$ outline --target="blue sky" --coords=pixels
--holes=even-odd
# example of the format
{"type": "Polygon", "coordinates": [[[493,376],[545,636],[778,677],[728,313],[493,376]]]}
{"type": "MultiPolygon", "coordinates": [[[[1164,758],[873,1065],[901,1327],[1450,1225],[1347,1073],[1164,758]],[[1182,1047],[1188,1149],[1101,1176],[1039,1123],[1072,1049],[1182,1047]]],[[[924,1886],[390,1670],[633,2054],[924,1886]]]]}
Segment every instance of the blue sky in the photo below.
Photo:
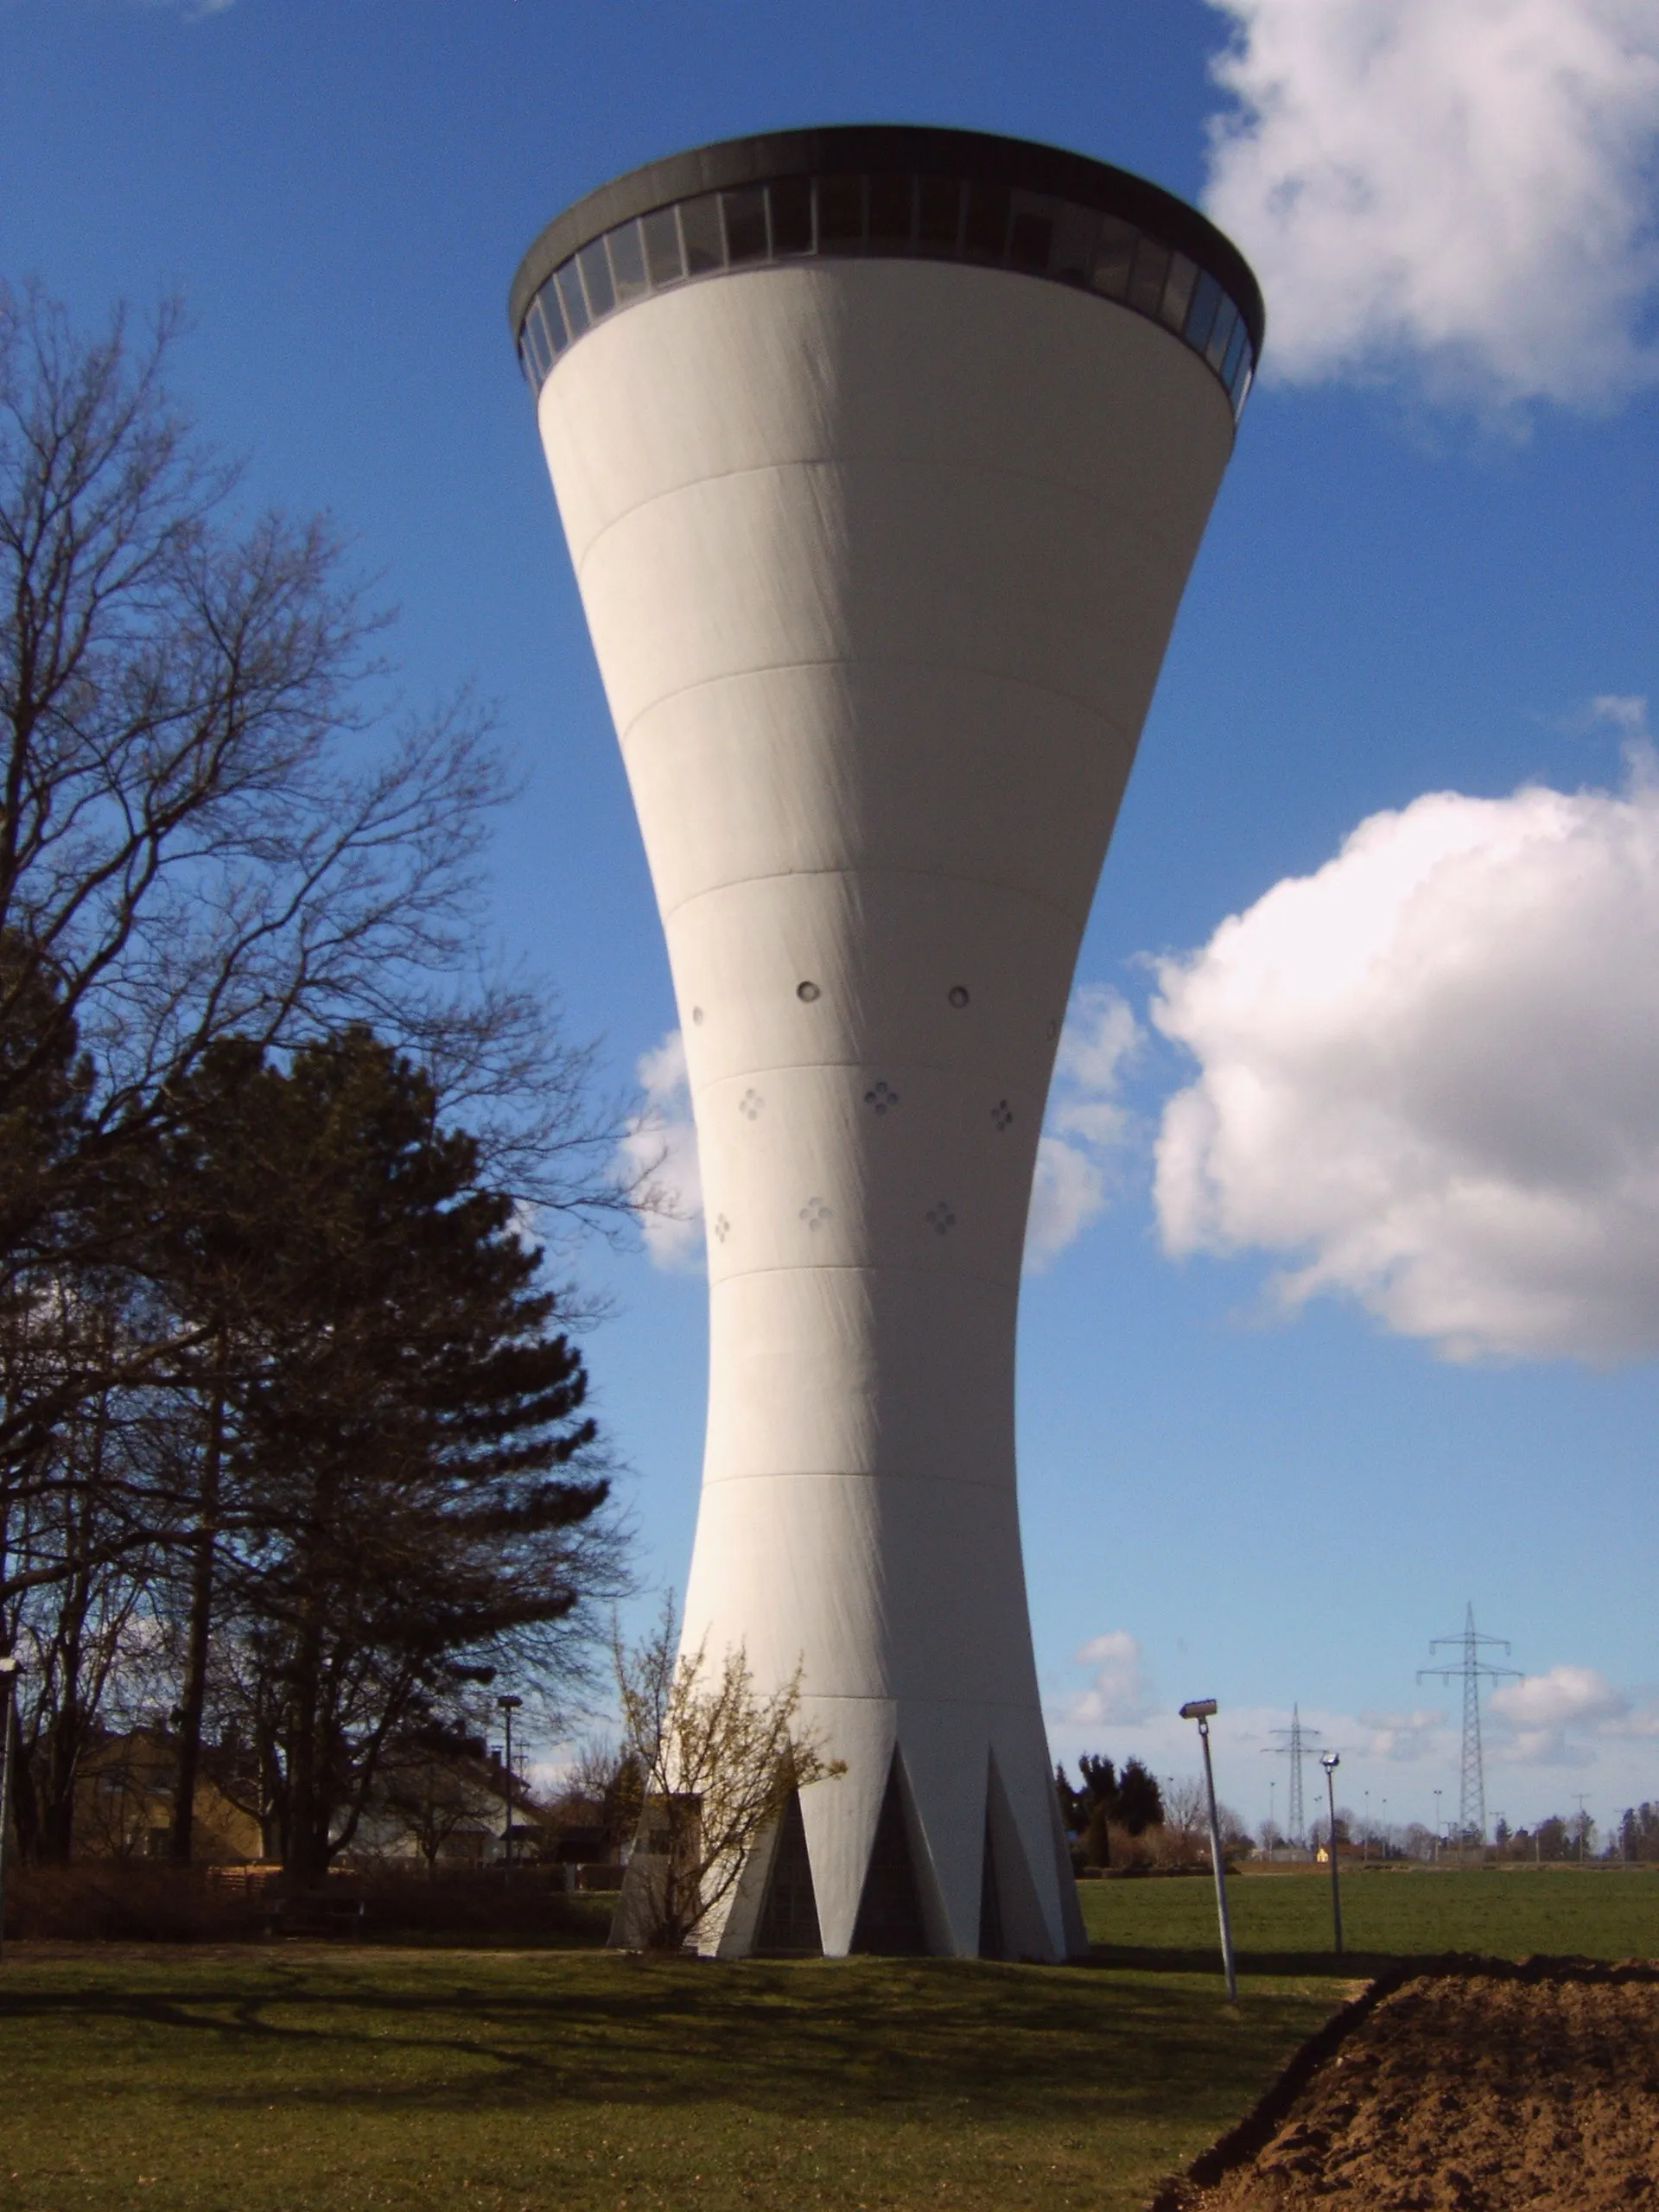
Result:
{"type": "MultiPolygon", "coordinates": [[[[0,275],[37,275],[84,320],[178,289],[193,319],[178,377],[208,436],[246,458],[251,500],[334,513],[403,614],[397,652],[415,696],[476,677],[526,781],[495,849],[496,921],[505,957],[546,973],[622,1090],[673,1028],[672,999],[640,849],[504,317],[507,281],[534,232],[570,199],[634,162],[720,135],[818,120],[906,119],[986,127],[1077,146],[1209,203],[1256,262],[1268,296],[1268,359],[1183,610],[1086,938],[1020,1342],[1020,1471],[1034,1629],[1057,1750],[1138,1752],[1165,1773],[1192,1764],[1172,1707],[1214,1693],[1222,1794],[1258,1819],[1280,1764],[1261,1752],[1295,1700],[1342,1751],[1351,1801],[1401,1822],[1455,1802],[1456,1700],[1414,1675],[1471,1600],[1526,1675],[1491,1714],[1488,1802],[1520,1821],[1587,1796],[1592,1815],[1659,1794],[1659,1661],[1654,1641],[1659,1256],[1659,817],[1644,702],[1659,697],[1659,359],[1654,351],[1659,29],[1634,0],[1262,0],[793,6],[323,0],[0,0],[0,275]]],[[[617,1307],[588,1346],[604,1412],[627,1458],[648,1581],[683,1579],[695,1510],[702,1412],[703,1299],[693,1255],[665,1269],[642,1249],[583,1262],[617,1307]]]]}

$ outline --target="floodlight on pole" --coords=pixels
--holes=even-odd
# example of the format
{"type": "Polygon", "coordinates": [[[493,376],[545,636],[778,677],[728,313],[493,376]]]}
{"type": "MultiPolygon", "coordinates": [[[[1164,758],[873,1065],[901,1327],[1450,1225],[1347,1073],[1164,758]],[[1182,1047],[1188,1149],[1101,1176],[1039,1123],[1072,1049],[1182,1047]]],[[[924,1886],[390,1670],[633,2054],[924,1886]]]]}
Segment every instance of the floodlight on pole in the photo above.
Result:
{"type": "Polygon", "coordinates": [[[1325,1773],[1329,1815],[1328,1848],[1330,1859],[1335,1953],[1340,1956],[1343,1948],[1334,1791],[1334,1771],[1339,1764],[1339,1754],[1332,1750],[1320,1755],[1320,1763],[1325,1773]]]}
{"type": "Polygon", "coordinates": [[[1218,1708],[1214,1698],[1186,1701],[1180,1709],[1180,1717],[1197,1721],[1203,1753],[1210,1840],[1224,1963],[1229,2000],[1236,2001],[1236,1981],[1221,1841],[1209,1741],[1209,1721],[1218,1708]]]}
{"type": "Polygon", "coordinates": [[[15,1713],[15,1687],[21,1663],[14,1655],[0,1656],[0,1952],[3,1951],[5,1885],[16,1730],[15,1713]]]}
{"type": "Polygon", "coordinates": [[[505,1805],[505,1820],[504,1837],[504,1865],[510,1873],[513,1863],[512,1743],[512,1714],[523,1706],[523,1697],[514,1694],[499,1696],[495,1701],[504,1716],[505,1730],[504,1784],[505,1805]]]}

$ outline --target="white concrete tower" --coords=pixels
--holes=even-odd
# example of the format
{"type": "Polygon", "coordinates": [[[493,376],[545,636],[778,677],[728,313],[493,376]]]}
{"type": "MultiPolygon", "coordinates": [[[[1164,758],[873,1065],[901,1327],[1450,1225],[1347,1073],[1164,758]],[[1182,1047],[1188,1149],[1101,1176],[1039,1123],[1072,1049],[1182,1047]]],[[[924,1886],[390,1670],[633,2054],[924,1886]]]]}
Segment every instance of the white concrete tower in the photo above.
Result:
{"type": "Polygon", "coordinates": [[[651,166],[594,192],[542,233],[512,286],[512,318],[653,874],[686,1042],[708,1230],[711,1360],[704,1484],[684,1616],[687,1648],[742,1646],[763,1688],[804,1668],[806,1713],[848,1774],[810,1788],[754,1858],[711,1947],[1064,1956],[1084,1941],[1057,1814],[1028,1625],[1014,1488],[1015,1314],[1036,1141],[1081,932],[1184,583],[1229,454],[1262,334],[1260,293],[1237,251],[1201,217],[1154,187],[1077,155],[971,133],[874,126],[813,130],[721,143],[651,166]]]}

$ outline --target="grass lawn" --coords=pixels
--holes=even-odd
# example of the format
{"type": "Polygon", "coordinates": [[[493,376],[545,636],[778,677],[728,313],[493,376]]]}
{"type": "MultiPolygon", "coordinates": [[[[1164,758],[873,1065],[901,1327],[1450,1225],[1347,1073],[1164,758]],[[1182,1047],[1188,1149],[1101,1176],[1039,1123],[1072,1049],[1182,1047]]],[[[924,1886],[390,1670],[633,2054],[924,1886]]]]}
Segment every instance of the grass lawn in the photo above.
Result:
{"type": "MultiPolygon", "coordinates": [[[[1359,1972],[1384,1959],[1459,1951],[1512,1958],[1539,1953],[1613,1959],[1659,1956],[1659,1869],[1585,1868],[1344,1871],[1340,1878],[1346,1964],[1359,1972]]],[[[1090,1938],[1121,1962],[1194,1967],[1217,1955],[1216,1900],[1210,1879],[1189,1878],[1084,1882],[1078,1886],[1090,1938]]],[[[1230,1914],[1241,1967],[1331,1971],[1332,1915],[1328,1871],[1276,1871],[1232,1878],[1229,1883],[1230,1914]]]]}
{"type": "Polygon", "coordinates": [[[140,2206],[269,2212],[276,2208],[446,2207],[598,2212],[598,2208],[944,2208],[946,2212],[1127,2212],[1242,2113],[1344,1992],[1335,1980],[1292,1972],[1245,1980],[1234,2012],[1213,1974],[930,1961],[757,1962],[721,1967],[582,1953],[226,1948],[207,1950],[13,1945],[0,1968],[0,2208],[22,2212],[140,2206]]]}

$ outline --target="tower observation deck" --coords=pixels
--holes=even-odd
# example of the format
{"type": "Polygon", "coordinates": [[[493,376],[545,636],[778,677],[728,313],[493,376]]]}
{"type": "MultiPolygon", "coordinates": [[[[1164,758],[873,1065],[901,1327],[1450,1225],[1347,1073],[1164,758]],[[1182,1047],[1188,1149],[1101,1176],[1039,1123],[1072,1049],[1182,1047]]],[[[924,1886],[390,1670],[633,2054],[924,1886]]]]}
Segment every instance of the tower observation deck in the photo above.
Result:
{"type": "Polygon", "coordinates": [[[1084,1936],[1058,1823],[1029,1631],[1014,1493],[1014,1347],[1024,1230],[1045,1101],[1081,934],[1180,595],[1232,445],[1262,340],[1260,291],[1237,251],[1197,213],[1147,182],[1075,154],[972,132],[863,125],[739,139],[652,163],[592,193],[543,231],[513,281],[510,315],[652,868],[686,1043],[708,1231],[711,1363],[703,1489],[683,1620],[687,1650],[742,1648],[762,1691],[802,1670],[804,1713],[847,1773],[802,1791],[701,1940],[712,1950],[810,1948],[1060,1957],[1084,1936]]]}

